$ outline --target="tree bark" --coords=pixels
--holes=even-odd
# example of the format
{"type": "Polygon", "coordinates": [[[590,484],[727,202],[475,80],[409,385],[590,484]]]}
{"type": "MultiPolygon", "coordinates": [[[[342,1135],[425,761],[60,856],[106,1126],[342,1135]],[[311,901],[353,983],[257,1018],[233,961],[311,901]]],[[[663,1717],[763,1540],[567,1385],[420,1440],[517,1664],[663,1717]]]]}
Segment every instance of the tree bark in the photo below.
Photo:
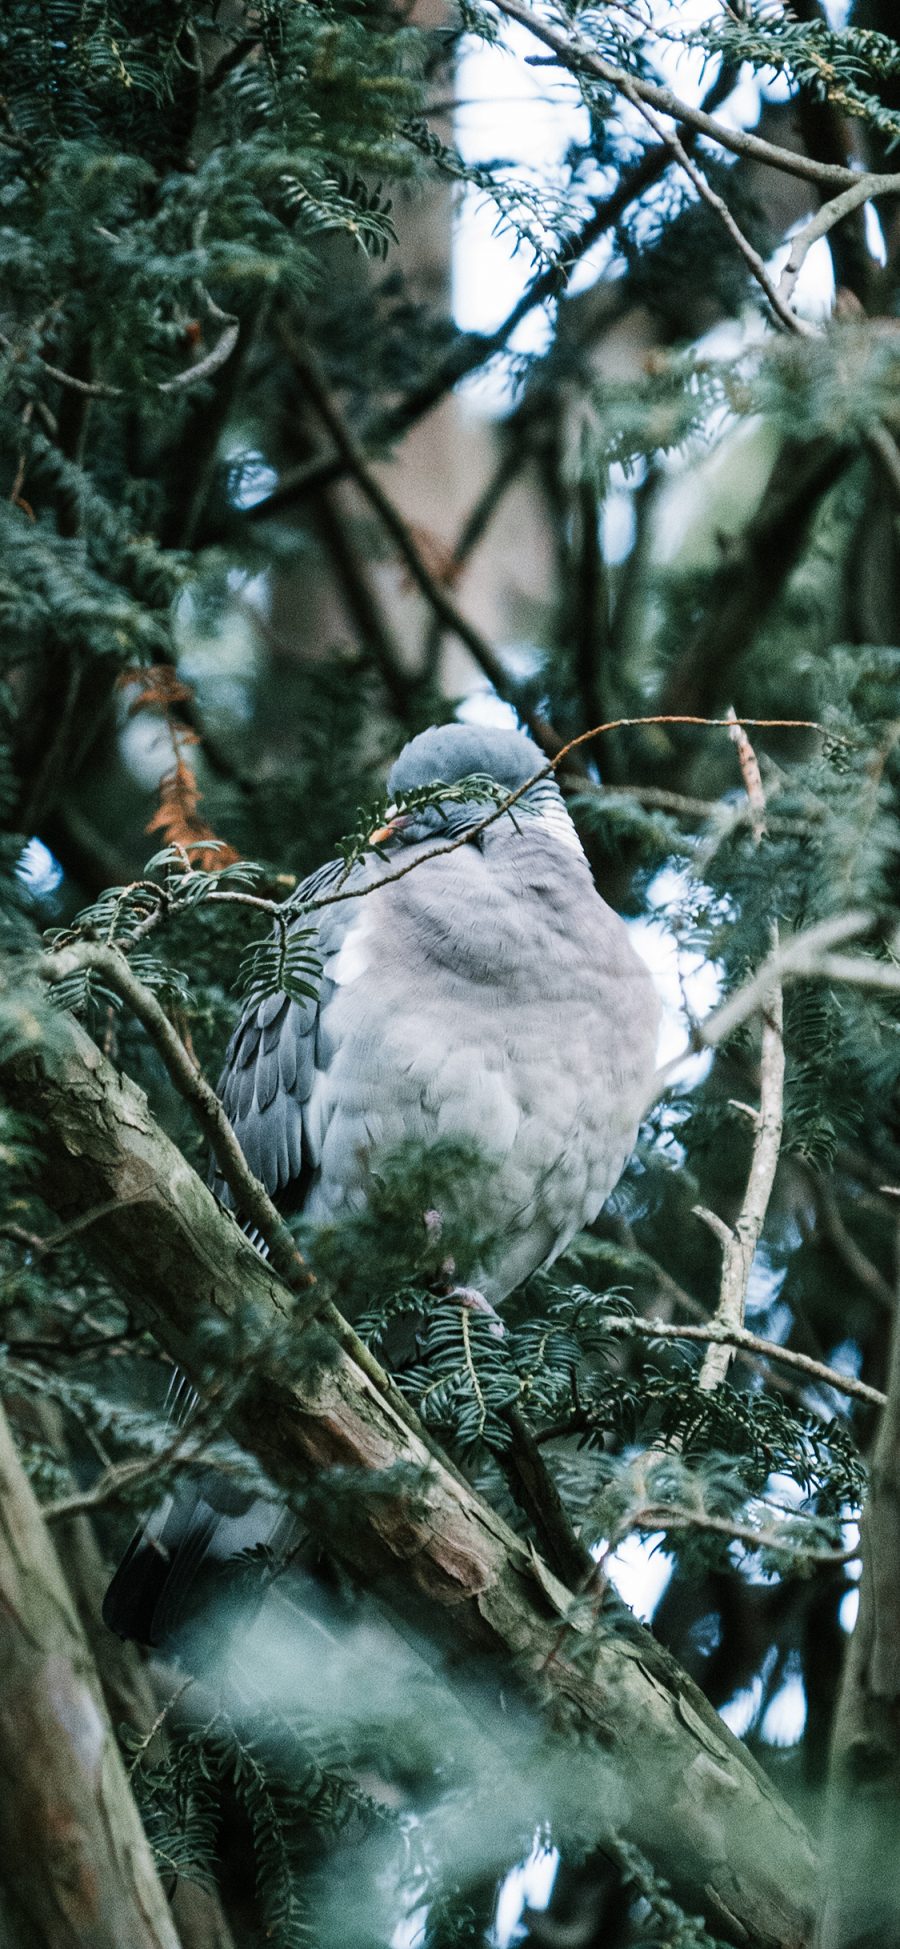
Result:
{"type": "MultiPolygon", "coordinates": [[[[101,1605],[109,1578],[90,1519],[82,1513],[57,1521],[52,1528],[53,1544],[97,1674],[113,1729],[125,1724],[140,1734],[146,1734],[156,1721],[160,1702],[151,1681],[150,1671],[136,1645],[121,1641],[102,1621],[101,1605]]],[[[172,1917],[182,1949],[235,1949],[231,1932],[215,1894],[183,1875],[169,1891],[172,1917]]],[[[47,1397],[24,1395],[9,1402],[9,1415],[14,1434],[21,1439],[22,1430],[43,1436],[59,1463],[67,1457],[65,1419],[58,1405],[47,1397]]],[[[160,1746],[166,1742],[165,1728],[155,1735],[160,1746]]],[[[5,1947],[0,1929],[0,1949],[5,1947]]]]}
{"type": "Polygon", "coordinates": [[[888,1398],[879,1424],[862,1532],[863,1565],[858,1619],[848,1648],[833,1735],[827,1811],[826,1894],[820,1936],[821,1949],[896,1949],[900,1942],[900,1321],[895,1314],[888,1381],[888,1398]]]}
{"type": "Polygon", "coordinates": [[[239,1316],[245,1346],[259,1346],[292,1316],[298,1349],[310,1347],[309,1374],[285,1376],[283,1358],[262,1356],[229,1417],[232,1433],[288,1487],[336,1466],[380,1472],[403,1461],[423,1471],[417,1495],[360,1497],[354,1521],[328,1533],[329,1547],[384,1597],[415,1613],[431,1633],[496,1659],[504,1686],[521,1678],[540,1690],[557,1721],[582,1733],[597,1750],[597,1837],[614,1775],[618,1830],[641,1846],[722,1935],[757,1949],[797,1949],[809,1939],[816,1868],[807,1832],[689,1679],[645,1631],[567,1617],[572,1595],[462,1480],[437,1464],[367,1377],[335,1344],[328,1362],[314,1361],[323,1330],[314,1320],[315,1295],[295,1302],[151,1118],[143,1092],[113,1070],[79,1026],[63,1018],[52,1035],[0,1063],[0,1080],[17,1106],[26,1107],[43,1129],[47,1163],[42,1193],[63,1220],[108,1200],[128,1200],[127,1207],[100,1219],[84,1234],[132,1306],[175,1359],[203,1386],[211,1326],[239,1316]]]}
{"type": "Polygon", "coordinates": [[[37,1503],[15,1451],[6,1418],[0,1413],[0,1843],[0,1942],[5,1932],[18,1949],[178,1949],[178,1939],[104,1708],[99,1681],[37,1503]]]}

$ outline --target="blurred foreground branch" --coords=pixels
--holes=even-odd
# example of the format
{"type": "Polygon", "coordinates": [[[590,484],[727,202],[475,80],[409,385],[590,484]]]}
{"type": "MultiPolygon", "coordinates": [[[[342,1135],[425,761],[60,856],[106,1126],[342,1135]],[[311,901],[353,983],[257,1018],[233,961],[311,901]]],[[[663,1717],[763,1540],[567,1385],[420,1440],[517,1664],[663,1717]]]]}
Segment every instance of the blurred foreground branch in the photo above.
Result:
{"type": "Polygon", "coordinates": [[[105,1710],[100,1684],[72,1599],[0,1409],[0,1660],[4,1674],[0,1717],[0,1878],[4,1914],[19,1949],[179,1949],[177,1936],[105,1710]]]}
{"type": "Polygon", "coordinates": [[[862,1528],[862,1572],[858,1621],[849,1643],[834,1727],[829,1784],[826,1847],[826,1897],[818,1949],[860,1949],[860,1945],[895,1944],[900,1937],[900,1575],[900,1331],[895,1318],[886,1405],[880,1422],[862,1528]]]}

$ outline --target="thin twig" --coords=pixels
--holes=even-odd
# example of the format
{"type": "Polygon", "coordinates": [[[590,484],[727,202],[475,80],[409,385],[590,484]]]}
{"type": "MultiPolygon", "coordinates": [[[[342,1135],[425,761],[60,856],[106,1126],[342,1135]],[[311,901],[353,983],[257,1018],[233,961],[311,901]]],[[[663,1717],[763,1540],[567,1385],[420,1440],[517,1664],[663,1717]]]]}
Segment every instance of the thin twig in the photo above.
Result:
{"type": "Polygon", "coordinates": [[[716,214],[765,295],[774,314],[787,330],[804,338],[817,336],[816,329],[793,311],[770,276],[764,260],[742,231],[724,198],[712,187],[703,171],[688,153],[676,130],[668,128],[650,104],[642,98],[637,86],[630,80],[622,85],[622,92],[667,146],[701,198],[716,214]]]}
{"type": "MultiPolygon", "coordinates": [[[[756,1012],[775,981],[812,977],[838,979],[900,993],[900,969],[856,956],[837,955],[828,951],[835,945],[873,933],[879,925],[879,916],[874,910],[858,908],[828,918],[799,933],[768,956],[755,974],[709,1016],[697,1033],[695,1048],[715,1048],[728,1040],[735,1030],[756,1012]]],[[[668,1065],[665,1074],[684,1060],[680,1056],[675,1065],[668,1065]]]]}
{"type": "MultiPolygon", "coordinates": [[[[782,987],[776,976],[764,996],[761,1045],[759,1110],[754,1115],[754,1129],[750,1169],[742,1206],[733,1228],[724,1229],[721,1281],[715,1320],[720,1325],[742,1328],[749,1277],[767,1213],[781,1146],[785,1066],[782,987]]],[[[765,795],[756,754],[745,730],[730,711],[733,722],[730,734],[736,746],[757,846],[765,836],[765,795]]],[[[710,1343],[698,1379],[701,1391],[712,1391],[725,1379],[732,1355],[726,1343],[710,1343]]],[[[773,920],[770,930],[772,953],[778,953],[777,923],[773,920]]]]}
{"type": "Polygon", "coordinates": [[[105,1202],[82,1214],[46,1237],[29,1232],[13,1223],[0,1224],[0,1236],[5,1236],[29,1250],[36,1257],[42,1257],[54,1251],[97,1222],[128,1205],[143,1202],[144,1195],[136,1191],[132,1196],[105,1202]]]}
{"type": "Polygon", "coordinates": [[[194,1675],[187,1675],[164,1703],[152,1723],[134,1751],[127,1768],[129,1779],[142,1763],[148,1749],[157,1735],[162,1729],[172,1711],[186,1693],[197,1681],[194,1675]]]}
{"type": "Polygon", "coordinates": [[[823,204],[811,219],[792,239],[789,254],[779,281],[778,294],[786,304],[792,296],[801,270],[811,246],[829,233],[834,226],[866,202],[875,197],[900,194],[900,173],[863,175],[837,196],[823,204]]]}
{"type": "MultiPolygon", "coordinates": [[[[743,1544],[753,1553],[764,1550],[801,1559],[805,1563],[821,1566],[839,1566],[854,1560],[860,1553],[859,1542],[839,1550],[807,1546],[780,1533],[776,1530],[756,1530],[752,1525],[705,1512],[661,1504],[657,1506],[647,1505],[629,1517],[624,1535],[637,1531],[645,1533],[698,1529],[720,1535],[743,1544]]],[[[621,1530],[616,1537],[612,1552],[619,1548],[624,1538],[621,1530]]]]}
{"type": "MultiPolygon", "coordinates": [[[[156,392],[167,395],[183,392],[216,373],[230,358],[238,343],[240,328],[239,319],[223,311],[204,291],[203,296],[205,309],[222,327],[219,337],[204,357],[168,380],[159,382],[153,387],[156,392]]],[[[38,362],[48,375],[64,387],[86,398],[122,399],[127,396],[127,388],[96,380],[87,381],[67,372],[37,353],[38,362]]],[[[0,346],[9,353],[15,350],[12,341],[0,334],[0,346]]]]}
{"type": "MultiPolygon", "coordinates": [[[[555,773],[570,753],[606,733],[622,729],[664,724],[733,729],[735,717],[709,718],[694,714],[670,713],[618,718],[592,728],[567,741],[548,762],[474,824],[452,840],[431,848],[365,888],[340,888],[298,905],[298,914],[310,912],[347,900],[364,897],[403,878],[427,862],[454,852],[471,843],[493,824],[508,813],[533,787],[555,773]]],[[[826,727],[814,720],[770,718],[763,719],[741,717],[740,724],[760,728],[810,729],[825,734],[826,727]]]]}
{"type": "Polygon", "coordinates": [[[803,1172],[811,1191],[822,1236],[842,1260],[849,1273],[887,1313],[894,1314],[896,1299],[892,1286],[863,1250],[849,1230],[839,1209],[837,1201],[820,1175],[811,1168],[803,1172]]]}
{"type": "Polygon", "coordinates": [[[713,1320],[701,1325],[673,1325],[661,1320],[612,1319],[604,1322],[604,1330],[616,1338],[687,1341],[703,1345],[721,1345],[756,1354],[802,1373],[811,1380],[874,1406],[883,1406],[886,1396],[879,1390],[853,1376],[846,1375],[801,1352],[781,1346],[747,1329],[713,1320]]]}
{"type": "MultiPolygon", "coordinates": [[[[41,1515],[47,1523],[64,1520],[103,1508],[116,1501],[126,1492],[145,1481],[158,1486],[162,1471],[176,1461],[202,1462],[205,1452],[194,1443],[188,1444],[182,1438],[163,1453],[110,1466],[90,1488],[41,1504],[41,1515]]],[[[221,1467],[220,1458],[210,1457],[211,1465],[221,1467]]]]}
{"type": "MultiPolygon", "coordinates": [[[[716,846],[737,827],[751,823],[749,808],[745,804],[703,799],[664,788],[647,785],[610,785],[573,772],[558,775],[561,790],[574,796],[586,796],[609,802],[632,802],[648,809],[671,813],[675,817],[712,823],[722,828],[715,840],[716,846]]],[[[813,802],[807,812],[782,815],[767,813],[767,824],[770,832],[800,837],[823,818],[822,808],[813,802]]]]}
{"type": "MultiPolygon", "coordinates": [[[[707,728],[733,728],[734,719],[670,713],[616,719],[594,727],[567,742],[545,765],[454,839],[438,844],[363,887],[342,885],[326,893],[296,902],[295,918],[347,901],[367,897],[385,886],[393,884],[427,863],[450,854],[475,841],[486,829],[509,812],[534,786],[555,773],[572,751],[608,732],[628,728],[661,725],[686,725],[707,728]]],[[[158,902],[118,946],[123,955],[148,936],[162,921],[181,910],[181,902],[151,882],[146,884],[159,894],[158,902]]],[[[285,903],[231,889],[213,889],[203,897],[206,901],[244,905],[274,917],[284,917],[285,903]]],[[[825,734],[825,727],[816,720],[742,718],[740,723],[759,728],[810,729],[825,734]]],[[[854,927],[828,934],[828,939],[843,940],[863,930],[856,914],[854,927]]],[[[707,1040],[707,1030],[718,1021],[720,1010],[698,1034],[698,1047],[707,1040]]],[[[867,928],[876,925],[876,916],[867,913],[863,918],[867,928]]],[[[590,781],[579,781],[579,789],[591,789],[590,781]]],[[[746,1013],[753,1013],[757,1003],[753,1001],[746,1013]]],[[[709,1045],[723,1037],[711,1035],[709,1045]]],[[[656,1079],[658,1086],[668,1071],[656,1079]]]]}

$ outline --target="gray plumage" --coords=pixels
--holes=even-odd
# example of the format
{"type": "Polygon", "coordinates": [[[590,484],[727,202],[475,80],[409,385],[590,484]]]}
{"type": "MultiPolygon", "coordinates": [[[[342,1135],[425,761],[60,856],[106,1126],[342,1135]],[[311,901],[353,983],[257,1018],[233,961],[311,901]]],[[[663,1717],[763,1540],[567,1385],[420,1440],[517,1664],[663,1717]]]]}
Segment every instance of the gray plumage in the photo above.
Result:
{"type": "MultiPolygon", "coordinates": [[[[317,946],[323,970],[316,1003],[270,996],[246,1013],[232,1039],[220,1085],[221,1098],[249,1163],[273,1196],[300,1206],[313,1225],[361,1208],[377,1161],[409,1143],[423,1147],[446,1137],[478,1150],[485,1159],[480,1229],[490,1241],[477,1281],[493,1303],[562,1250],[577,1230],[597,1216],[633,1146],[653,1067],[658,1015],[652,983],[621,922],[599,895],[555,782],[549,777],[473,841],[383,887],[376,885],[453,833],[484,818],[484,804],[448,807],[447,824],[429,812],[356,868],[349,885],[372,889],[317,914],[317,946]]],[[[431,729],[406,746],[389,778],[395,799],[438,779],[447,784],[480,772],[512,791],[542,768],[542,754],[523,734],[455,724],[431,729]]],[[[315,876],[319,892],[340,870],[315,876]]]]}

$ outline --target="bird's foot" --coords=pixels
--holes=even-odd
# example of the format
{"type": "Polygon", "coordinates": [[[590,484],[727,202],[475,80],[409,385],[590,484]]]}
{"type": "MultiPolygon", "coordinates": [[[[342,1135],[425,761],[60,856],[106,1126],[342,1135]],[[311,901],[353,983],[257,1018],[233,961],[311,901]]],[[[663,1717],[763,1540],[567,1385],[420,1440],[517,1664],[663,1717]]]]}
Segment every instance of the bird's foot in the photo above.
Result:
{"type": "Polygon", "coordinates": [[[455,1304],[469,1311],[487,1316],[491,1322],[489,1329],[494,1338],[505,1338],[505,1327],[495,1308],[480,1291],[472,1287],[460,1285],[451,1288],[443,1297],[444,1301],[455,1304]]]}

